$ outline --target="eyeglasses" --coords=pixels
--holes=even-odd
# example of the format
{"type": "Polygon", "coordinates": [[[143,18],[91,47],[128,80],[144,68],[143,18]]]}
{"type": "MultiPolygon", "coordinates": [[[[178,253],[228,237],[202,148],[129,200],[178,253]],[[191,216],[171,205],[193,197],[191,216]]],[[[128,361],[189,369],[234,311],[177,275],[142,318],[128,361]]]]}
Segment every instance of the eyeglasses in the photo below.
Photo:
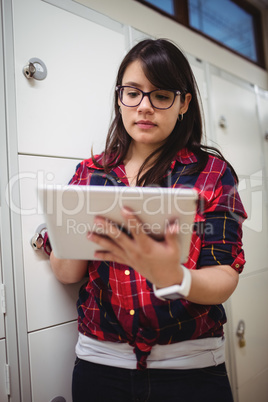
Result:
{"type": "Polygon", "coordinates": [[[181,95],[181,92],[177,90],[167,90],[157,89],[149,92],[145,92],[137,88],[130,86],[122,86],[118,85],[120,86],[116,86],[116,90],[118,93],[121,102],[124,106],[131,107],[137,107],[142,101],[145,96],[148,96],[150,102],[152,106],[157,109],[169,109],[173,104],[175,100],[176,96],[181,95]]]}

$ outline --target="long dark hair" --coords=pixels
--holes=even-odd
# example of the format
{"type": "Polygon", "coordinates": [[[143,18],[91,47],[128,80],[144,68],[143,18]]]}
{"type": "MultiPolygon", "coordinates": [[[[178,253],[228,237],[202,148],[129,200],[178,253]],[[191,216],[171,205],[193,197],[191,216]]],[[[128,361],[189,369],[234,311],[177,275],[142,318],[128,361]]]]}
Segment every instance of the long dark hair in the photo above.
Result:
{"type": "MultiPolygon", "coordinates": [[[[180,49],[169,40],[163,39],[151,40],[153,39],[146,39],[135,45],[127,54],[124,58],[119,68],[116,81],[116,85],[121,85],[126,68],[134,61],[138,60],[141,62],[144,74],[147,78],[156,88],[171,89],[179,90],[181,93],[181,101],[184,101],[186,93],[190,93],[192,97],[189,107],[182,121],[177,121],[176,125],[164,144],[152,153],[144,162],[139,171],[136,184],[139,186],[144,185],[161,185],[163,177],[170,166],[171,161],[174,159],[179,150],[186,148],[191,151],[196,155],[198,162],[191,171],[187,170],[187,174],[201,171],[205,168],[210,153],[225,161],[225,159],[219,150],[213,147],[209,147],[201,143],[203,136],[203,130],[200,95],[196,81],[188,61],[180,49]],[[152,166],[150,162],[152,157],[156,157],[152,166]],[[144,172],[145,166],[150,168],[144,172]]],[[[115,115],[108,132],[104,154],[101,162],[94,161],[97,166],[103,167],[106,173],[125,160],[131,140],[131,138],[124,127],[118,104],[118,96],[115,92],[114,103],[114,111],[115,115]]],[[[236,174],[230,164],[226,161],[230,167],[236,180],[238,181],[236,174]]]]}

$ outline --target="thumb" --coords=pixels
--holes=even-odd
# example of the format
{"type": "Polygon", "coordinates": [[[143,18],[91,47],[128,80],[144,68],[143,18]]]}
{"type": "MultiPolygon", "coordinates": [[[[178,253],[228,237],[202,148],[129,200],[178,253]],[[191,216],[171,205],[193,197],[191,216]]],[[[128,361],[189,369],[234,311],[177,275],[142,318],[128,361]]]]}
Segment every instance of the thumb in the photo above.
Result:
{"type": "Polygon", "coordinates": [[[166,230],[166,234],[165,238],[168,244],[174,244],[178,245],[178,237],[180,229],[179,226],[178,220],[175,221],[168,224],[166,230]]]}

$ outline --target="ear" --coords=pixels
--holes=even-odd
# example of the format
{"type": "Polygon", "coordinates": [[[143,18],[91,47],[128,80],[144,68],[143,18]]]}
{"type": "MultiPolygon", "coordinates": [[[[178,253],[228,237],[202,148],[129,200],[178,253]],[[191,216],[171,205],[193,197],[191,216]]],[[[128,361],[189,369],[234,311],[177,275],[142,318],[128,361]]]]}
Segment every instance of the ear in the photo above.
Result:
{"type": "Polygon", "coordinates": [[[184,101],[181,105],[180,110],[180,114],[185,114],[187,112],[190,102],[192,98],[192,95],[189,93],[188,92],[185,96],[185,100],[184,101]]]}

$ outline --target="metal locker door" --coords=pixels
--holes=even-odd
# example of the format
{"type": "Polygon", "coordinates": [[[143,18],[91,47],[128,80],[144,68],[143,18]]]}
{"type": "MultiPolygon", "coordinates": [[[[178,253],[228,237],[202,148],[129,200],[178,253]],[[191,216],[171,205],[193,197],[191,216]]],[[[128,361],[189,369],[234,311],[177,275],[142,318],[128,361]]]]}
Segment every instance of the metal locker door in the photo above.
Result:
{"type": "MultiPolygon", "coordinates": [[[[2,276],[1,256],[1,237],[0,240],[0,339],[1,339],[5,338],[5,334],[4,315],[6,307],[5,294],[5,287],[3,283],[2,276]]],[[[1,213],[0,215],[0,229],[1,227],[1,213]]],[[[1,206],[0,208],[0,213],[1,211],[1,206]]]]}
{"type": "Polygon", "coordinates": [[[261,131],[261,137],[264,147],[265,160],[266,170],[265,178],[267,187],[268,189],[268,91],[263,91],[259,89],[258,90],[258,108],[260,121],[261,131]]]}
{"type": "MultiPolygon", "coordinates": [[[[47,257],[31,249],[30,241],[36,228],[43,220],[42,215],[36,213],[36,190],[38,174],[42,171],[46,180],[51,182],[48,173],[57,173],[54,179],[60,183],[66,183],[74,172],[76,161],[71,158],[82,159],[90,156],[92,144],[96,153],[102,150],[110,120],[114,81],[118,65],[125,53],[125,26],[72,1],[12,0],[12,21],[10,4],[8,8],[8,26],[14,28],[14,38],[10,34],[7,49],[9,64],[7,68],[9,75],[9,93],[14,99],[9,115],[13,130],[9,130],[9,154],[12,167],[10,180],[14,180],[14,195],[12,205],[18,212],[12,212],[14,247],[19,258],[15,260],[15,282],[17,287],[24,290],[16,293],[17,306],[23,306],[23,314],[17,315],[20,371],[21,384],[17,384],[23,401],[38,400],[38,386],[44,382],[48,392],[50,385],[46,379],[40,379],[37,362],[41,355],[34,351],[33,343],[34,339],[42,339],[41,334],[49,334],[42,328],[49,327],[57,333],[57,326],[76,319],[76,309],[75,304],[79,284],[68,287],[57,282],[50,269],[47,257]],[[23,67],[33,58],[37,58],[45,64],[48,74],[44,80],[26,77],[23,73],[23,67]],[[28,345],[31,361],[28,365],[28,345]],[[14,45],[14,72],[13,69],[13,43],[14,45]],[[32,384],[27,377],[30,371],[32,384]],[[11,81],[15,75],[15,83],[11,81]]],[[[73,331],[54,339],[48,336],[47,340],[55,345],[64,339],[72,360],[74,352],[74,339],[77,335],[76,322],[69,324],[73,331]]],[[[66,376],[67,364],[57,377],[67,390],[66,376]]],[[[59,346],[57,354],[58,362],[65,361],[64,350],[59,346]]],[[[48,355],[52,363],[53,355],[48,355]]],[[[41,63],[36,69],[42,69],[41,63]]],[[[65,398],[70,401],[70,395],[65,398]]]]}
{"type": "Polygon", "coordinates": [[[71,391],[72,374],[75,358],[75,346],[78,336],[76,323],[69,323],[51,328],[46,329],[29,334],[29,348],[31,368],[32,398],[32,402],[52,402],[56,400],[63,402],[72,402],[71,391]],[[62,397],[62,399],[56,397],[62,397]]]}
{"type": "Polygon", "coordinates": [[[89,156],[93,144],[95,154],[103,148],[112,111],[113,88],[118,66],[125,53],[125,45],[124,26],[104,16],[98,17],[97,13],[72,1],[64,2],[68,11],[59,8],[40,0],[14,0],[14,35],[17,107],[18,152],[24,154],[51,155],[65,157],[85,158],[89,156]],[[47,70],[47,75],[44,80],[28,79],[23,75],[23,69],[30,59],[36,57],[42,60],[47,70]]]}
{"type": "Polygon", "coordinates": [[[239,341],[234,332],[234,342],[235,362],[237,377],[237,390],[239,402],[251,402],[255,400],[259,402],[267,402],[268,398],[267,375],[268,377],[268,346],[267,342],[268,326],[268,322],[265,318],[267,315],[266,311],[268,303],[267,282],[268,284],[268,269],[260,273],[241,277],[238,288],[232,296],[232,313],[230,319],[235,333],[241,317],[245,323],[245,332],[244,336],[246,344],[245,347],[239,347],[239,341]],[[252,304],[255,305],[253,310],[252,304]]]}
{"type": "Polygon", "coordinates": [[[186,55],[191,65],[198,87],[201,99],[202,104],[202,108],[201,113],[203,112],[204,116],[203,115],[204,121],[204,125],[203,127],[205,136],[203,142],[208,145],[213,138],[213,134],[210,129],[209,110],[210,104],[209,106],[208,88],[209,86],[207,82],[206,71],[206,64],[201,60],[194,58],[190,55],[186,55]]]}
{"type": "Polygon", "coordinates": [[[27,318],[28,332],[76,319],[77,315],[76,310],[76,302],[78,295],[78,289],[81,285],[81,283],[69,286],[62,285],[55,277],[50,267],[49,259],[42,249],[35,251],[32,247],[30,242],[40,224],[44,223],[44,219],[37,198],[37,188],[39,184],[67,184],[74,173],[79,160],[64,159],[21,155],[19,158],[19,165],[20,171],[18,179],[20,187],[21,201],[20,210],[22,222],[22,231],[25,285],[27,318]]]}
{"type": "Polygon", "coordinates": [[[1,339],[3,340],[0,340],[0,398],[1,402],[8,402],[8,397],[6,387],[6,374],[5,370],[6,354],[6,348],[5,343],[6,345],[5,339],[1,339]]]}
{"type": "Polygon", "coordinates": [[[268,242],[267,213],[264,158],[263,145],[261,138],[259,117],[257,111],[257,101],[254,87],[231,76],[212,68],[212,97],[214,126],[216,134],[216,139],[225,157],[231,162],[239,176],[240,181],[239,192],[249,217],[244,226],[244,234],[243,241],[247,263],[241,276],[238,287],[226,304],[228,321],[227,326],[227,338],[233,389],[236,401],[243,402],[250,402],[254,398],[261,402],[265,402],[267,398],[267,389],[265,377],[268,369],[268,350],[266,344],[268,329],[262,318],[266,316],[266,306],[268,301],[266,287],[267,280],[268,242]],[[245,322],[245,346],[239,342],[239,338],[236,334],[240,320],[245,322]]]}
{"type": "Polygon", "coordinates": [[[263,160],[262,145],[260,139],[260,133],[258,117],[256,111],[256,97],[254,89],[251,85],[246,83],[240,84],[238,79],[236,84],[235,79],[230,77],[222,72],[217,75],[212,74],[212,85],[213,115],[212,115],[217,142],[221,148],[224,155],[233,165],[238,175],[249,176],[258,172],[263,168],[263,160]]]}
{"type": "Polygon", "coordinates": [[[247,265],[245,271],[247,274],[266,267],[268,255],[267,251],[268,233],[267,221],[266,192],[264,184],[264,164],[263,141],[261,141],[260,126],[257,112],[256,95],[254,89],[248,84],[241,85],[239,81],[236,83],[227,76],[212,75],[212,84],[213,116],[216,135],[216,140],[225,157],[229,160],[235,169],[240,179],[239,192],[246,209],[249,216],[244,225],[244,234],[243,241],[247,256],[247,265]],[[256,252],[258,249],[258,263],[256,266],[256,252]]]}

